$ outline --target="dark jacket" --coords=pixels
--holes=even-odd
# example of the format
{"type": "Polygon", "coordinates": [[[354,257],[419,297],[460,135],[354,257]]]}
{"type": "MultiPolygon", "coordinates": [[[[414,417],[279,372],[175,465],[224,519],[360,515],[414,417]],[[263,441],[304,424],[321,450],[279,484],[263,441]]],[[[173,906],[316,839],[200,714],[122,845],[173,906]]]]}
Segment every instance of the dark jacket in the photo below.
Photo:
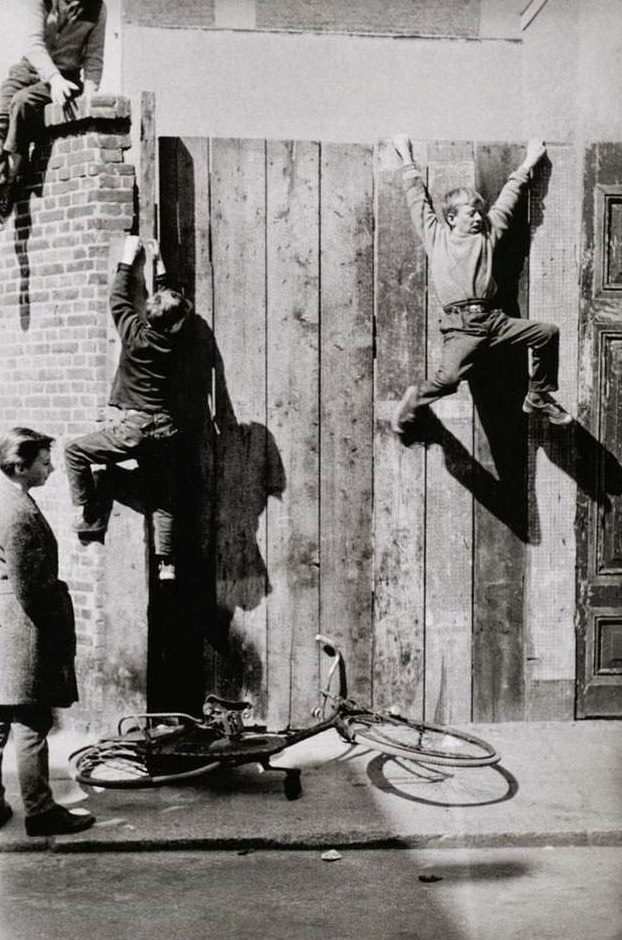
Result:
{"type": "Polygon", "coordinates": [[[66,584],[58,579],[58,558],[57,543],[52,530],[34,501],[17,487],[0,471],[0,705],[34,704],[52,706],[67,706],[78,699],[74,668],[75,632],[73,608],[66,584]]]}
{"type": "MultiPolygon", "coordinates": [[[[130,265],[119,264],[111,292],[110,303],[111,314],[121,339],[121,350],[116,373],[113,380],[109,404],[124,409],[134,409],[150,413],[164,412],[170,413],[171,388],[174,365],[174,355],[181,323],[168,330],[159,330],[153,327],[137,309],[140,304],[137,296],[139,284],[130,265]]],[[[165,277],[156,279],[156,288],[166,287],[165,277]]]]}

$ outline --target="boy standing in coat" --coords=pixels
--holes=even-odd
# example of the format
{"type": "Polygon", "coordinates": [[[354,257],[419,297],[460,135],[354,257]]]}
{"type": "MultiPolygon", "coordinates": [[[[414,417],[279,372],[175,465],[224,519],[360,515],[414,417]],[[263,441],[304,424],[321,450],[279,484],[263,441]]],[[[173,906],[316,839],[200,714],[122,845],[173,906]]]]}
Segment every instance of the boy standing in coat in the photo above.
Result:
{"type": "Polygon", "coordinates": [[[21,26],[26,37],[23,57],[11,67],[7,78],[0,87],[0,225],[4,223],[12,211],[23,161],[28,158],[29,147],[40,131],[44,107],[51,102],[64,105],[83,92],[88,97],[99,88],[103,67],[106,9],[102,0],[19,0],[21,26]]]}
{"type": "Polygon", "coordinates": [[[529,142],[525,160],[510,176],[495,203],[486,214],[482,197],[470,188],[460,187],[450,191],[443,198],[444,225],[437,217],[418,165],[414,162],[410,140],[406,137],[396,137],[393,143],[403,165],[402,173],[407,199],[414,225],[426,249],[432,279],[443,310],[440,329],[443,336],[441,364],[431,379],[407,388],[393,415],[392,430],[400,436],[414,423],[420,409],[443,397],[453,393],[487,349],[503,347],[526,347],[532,350],[532,371],[522,409],[525,413],[541,415],[555,425],[567,425],[573,420],[551,393],[557,389],[558,369],[559,329],[553,324],[509,317],[495,306],[496,285],[492,275],[493,256],[497,243],[511,223],[513,212],[524,188],[528,184],[530,172],[546,152],[544,143],[536,139],[529,142]]]}
{"type": "MultiPolygon", "coordinates": [[[[25,823],[27,835],[34,836],[75,833],[90,827],[95,821],[93,815],[76,815],[55,802],[49,784],[47,735],[52,725],[52,707],[67,707],[78,699],[74,669],[75,639],[73,608],[66,584],[58,579],[58,556],[56,540],[49,525],[29,493],[32,488],[43,486],[53,469],[50,453],[52,438],[29,429],[16,427],[0,437],[0,769],[4,748],[11,731],[14,737],[19,783],[26,816],[25,823]]],[[[0,827],[13,815],[0,781],[0,827]]]]}
{"type": "Polygon", "coordinates": [[[111,313],[121,340],[121,353],[108,402],[118,411],[108,426],[71,442],[65,449],[65,460],[72,502],[78,508],[72,528],[82,537],[96,537],[105,531],[104,512],[97,499],[91,464],[112,465],[130,458],[137,459],[144,476],[145,500],[153,520],[154,546],[160,580],[173,580],[175,576],[173,544],[173,518],[175,485],[173,448],[178,431],[171,413],[171,387],[179,335],[192,306],[183,296],[165,286],[166,274],[156,241],[150,243],[156,267],[156,292],[146,300],[144,316],[136,307],[137,272],[136,263],[143,246],[138,236],[127,236],[111,293],[111,313]]]}

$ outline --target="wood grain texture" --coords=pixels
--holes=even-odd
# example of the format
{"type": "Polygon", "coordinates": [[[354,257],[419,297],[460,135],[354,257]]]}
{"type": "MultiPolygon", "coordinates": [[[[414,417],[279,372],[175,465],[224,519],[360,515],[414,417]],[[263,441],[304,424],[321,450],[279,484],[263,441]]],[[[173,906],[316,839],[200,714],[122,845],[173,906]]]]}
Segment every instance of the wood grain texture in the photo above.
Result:
{"type": "MultiPolygon", "coordinates": [[[[525,717],[529,720],[543,720],[554,714],[559,718],[573,718],[574,703],[566,691],[575,674],[575,639],[574,632],[575,582],[574,563],[576,552],[574,530],[577,490],[574,472],[574,428],[555,429],[540,421],[530,421],[529,491],[531,528],[526,560],[525,625],[525,717]],[[539,687],[549,689],[545,699],[538,692],[539,687]]],[[[560,359],[559,398],[572,414],[576,414],[578,317],[579,301],[576,243],[579,215],[576,156],[573,148],[566,146],[550,147],[546,160],[535,170],[530,188],[530,212],[531,242],[529,264],[529,318],[555,323],[560,328],[560,359]]]]}
{"type": "MultiPolygon", "coordinates": [[[[472,565],[473,549],[473,499],[471,491],[473,431],[473,407],[468,388],[464,382],[457,392],[432,406],[438,420],[438,435],[427,453],[426,481],[426,648],[425,715],[428,720],[446,722],[469,721],[471,716],[472,565]]],[[[436,205],[444,192],[459,185],[473,186],[474,180],[474,163],[470,143],[449,142],[428,145],[428,179],[430,191],[436,205]]],[[[437,326],[441,308],[432,285],[428,284],[428,375],[438,367],[442,339],[437,326]]]]}
{"type": "MultiPolygon", "coordinates": [[[[528,530],[526,421],[520,409],[527,389],[527,353],[506,348],[495,354],[490,352],[470,383],[475,403],[474,457],[497,496],[488,504],[475,492],[474,510],[473,637],[473,715],[476,720],[488,721],[521,719],[524,711],[524,646],[523,623],[525,550],[528,530]]],[[[527,261],[528,245],[527,196],[526,192],[517,207],[510,228],[496,248],[494,273],[498,288],[496,303],[510,317],[528,318],[527,261]]],[[[523,148],[505,144],[481,144],[476,147],[476,187],[490,207],[510,175],[523,159],[523,148]]]]}
{"type": "Polygon", "coordinates": [[[263,141],[222,139],[212,143],[212,227],[214,278],[214,327],[232,411],[223,416],[216,457],[217,553],[216,597],[225,656],[221,688],[229,694],[251,697],[260,716],[265,712],[267,695],[265,667],[267,643],[266,598],[270,586],[266,564],[266,504],[272,483],[270,477],[271,463],[276,461],[266,423],[265,145],[263,141]]]}
{"type": "Polygon", "coordinates": [[[320,466],[321,542],[320,624],[322,632],[336,635],[343,645],[349,669],[349,682],[354,693],[367,700],[371,694],[372,622],[373,346],[373,190],[371,149],[361,146],[323,145],[321,161],[321,451],[320,466]]]}
{"type": "Polygon", "coordinates": [[[267,402],[268,426],[283,465],[283,489],[279,500],[270,499],[267,512],[267,557],[271,586],[268,602],[269,625],[267,663],[270,697],[268,714],[270,727],[308,722],[316,700],[319,677],[317,645],[314,639],[318,624],[319,604],[319,221],[319,144],[270,141],[267,146],[267,402]]]}
{"type": "Polygon", "coordinates": [[[424,681],[424,623],[425,451],[421,446],[406,447],[390,430],[390,417],[396,401],[408,385],[417,382],[425,373],[426,315],[426,262],[424,249],[413,228],[391,143],[380,143],[375,154],[376,207],[376,328],[374,474],[374,659],[373,667],[374,705],[381,708],[396,704],[404,713],[421,715],[423,707],[424,681]]]}

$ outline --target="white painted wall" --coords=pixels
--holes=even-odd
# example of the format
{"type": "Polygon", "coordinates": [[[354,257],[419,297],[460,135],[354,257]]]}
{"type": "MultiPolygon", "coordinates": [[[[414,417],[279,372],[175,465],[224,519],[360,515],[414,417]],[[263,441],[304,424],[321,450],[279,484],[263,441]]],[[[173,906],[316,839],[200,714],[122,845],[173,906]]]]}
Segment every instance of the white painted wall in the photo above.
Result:
{"type": "Polygon", "coordinates": [[[201,135],[332,140],[337,141],[367,141],[403,130],[418,138],[480,138],[511,139],[520,135],[520,44],[503,40],[449,41],[332,35],[263,34],[254,32],[153,29],[126,27],[123,37],[123,87],[125,91],[148,90],[156,91],[158,132],[164,135],[201,135]]]}

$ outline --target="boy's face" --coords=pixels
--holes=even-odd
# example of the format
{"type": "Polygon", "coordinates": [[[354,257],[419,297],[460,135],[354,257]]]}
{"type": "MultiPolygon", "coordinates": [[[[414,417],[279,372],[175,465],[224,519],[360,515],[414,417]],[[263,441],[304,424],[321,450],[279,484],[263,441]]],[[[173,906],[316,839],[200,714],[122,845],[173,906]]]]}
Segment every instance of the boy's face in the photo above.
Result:
{"type": "Polygon", "coordinates": [[[483,206],[479,201],[473,202],[469,202],[465,201],[454,206],[447,219],[449,225],[456,234],[461,235],[477,234],[481,232],[483,228],[483,206]]]}

